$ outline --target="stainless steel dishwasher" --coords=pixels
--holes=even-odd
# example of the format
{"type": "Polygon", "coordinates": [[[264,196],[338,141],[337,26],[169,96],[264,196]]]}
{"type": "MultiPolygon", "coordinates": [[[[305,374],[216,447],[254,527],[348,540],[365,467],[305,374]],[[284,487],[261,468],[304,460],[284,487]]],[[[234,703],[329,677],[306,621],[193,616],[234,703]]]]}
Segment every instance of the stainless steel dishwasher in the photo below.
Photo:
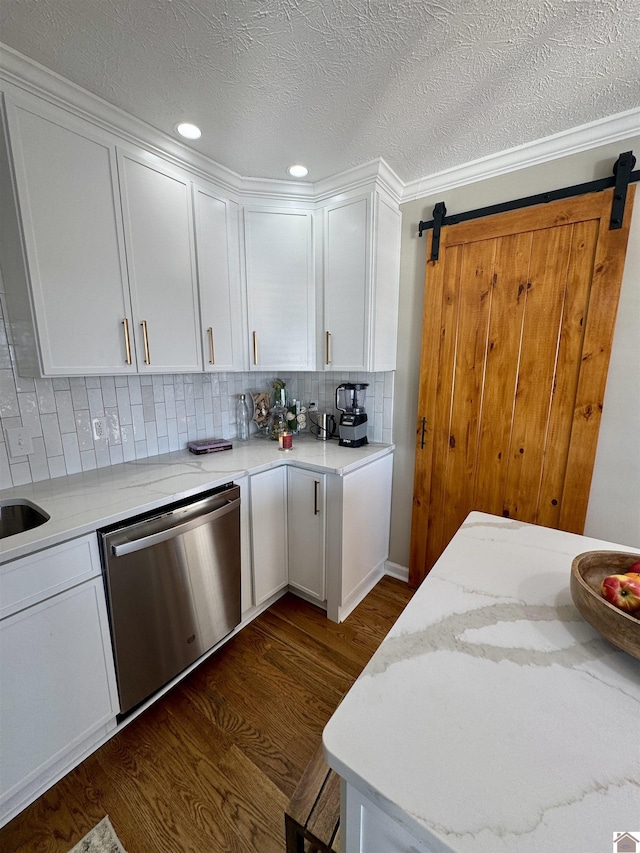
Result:
{"type": "Polygon", "coordinates": [[[241,618],[240,577],[240,488],[230,483],[215,490],[98,531],[101,549],[120,701],[120,716],[124,716],[206,652],[239,624],[241,618]]]}

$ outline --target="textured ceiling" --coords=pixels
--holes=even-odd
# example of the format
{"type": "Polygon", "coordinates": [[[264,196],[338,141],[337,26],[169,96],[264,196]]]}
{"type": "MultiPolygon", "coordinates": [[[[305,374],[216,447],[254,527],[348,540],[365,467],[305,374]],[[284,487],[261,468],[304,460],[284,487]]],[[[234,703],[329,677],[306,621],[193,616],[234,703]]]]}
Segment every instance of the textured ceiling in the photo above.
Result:
{"type": "Polygon", "coordinates": [[[193,147],[242,175],[282,179],[289,163],[300,161],[308,165],[312,182],[380,157],[406,182],[640,105],[640,0],[0,0],[0,39],[9,46],[168,134],[177,121],[187,119],[201,125],[203,136],[193,147]]]}

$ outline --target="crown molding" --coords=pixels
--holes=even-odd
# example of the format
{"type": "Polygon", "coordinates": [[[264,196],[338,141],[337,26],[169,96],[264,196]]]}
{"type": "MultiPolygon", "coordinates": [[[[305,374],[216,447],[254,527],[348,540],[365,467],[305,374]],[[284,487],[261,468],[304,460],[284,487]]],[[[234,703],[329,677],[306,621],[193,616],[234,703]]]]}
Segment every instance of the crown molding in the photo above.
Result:
{"type": "Polygon", "coordinates": [[[170,161],[177,166],[189,168],[200,179],[214,182],[236,200],[293,204],[319,204],[339,194],[370,188],[373,183],[399,204],[430,196],[458,187],[506,174],[640,134],[640,107],[627,111],[412,181],[405,184],[381,157],[313,183],[242,176],[39,64],[0,42],[0,79],[17,88],[43,98],[121,138],[170,161]]]}
{"type": "Polygon", "coordinates": [[[0,79],[21,90],[42,98],[71,113],[98,126],[102,129],[182,167],[186,166],[200,178],[215,182],[232,195],[238,194],[243,180],[241,176],[164,133],[3,44],[0,44],[0,79]]]}
{"type": "Polygon", "coordinates": [[[7,46],[0,43],[0,79],[21,90],[42,98],[116,136],[170,161],[176,166],[188,168],[204,181],[213,181],[232,196],[250,202],[268,202],[291,204],[313,204],[332,194],[360,188],[375,181],[386,189],[399,204],[403,186],[402,182],[382,159],[375,160],[322,180],[316,183],[242,176],[97,96],[7,46]]]}
{"type": "Polygon", "coordinates": [[[382,158],[378,158],[314,183],[314,194],[317,202],[321,202],[330,198],[335,198],[337,193],[345,193],[367,188],[374,182],[388,193],[399,204],[401,199],[404,185],[402,181],[382,158]]]}
{"type": "Polygon", "coordinates": [[[568,130],[563,132],[458,166],[405,184],[402,194],[401,203],[423,198],[458,187],[506,174],[631,137],[640,134],[640,108],[636,108],[568,130]]]}

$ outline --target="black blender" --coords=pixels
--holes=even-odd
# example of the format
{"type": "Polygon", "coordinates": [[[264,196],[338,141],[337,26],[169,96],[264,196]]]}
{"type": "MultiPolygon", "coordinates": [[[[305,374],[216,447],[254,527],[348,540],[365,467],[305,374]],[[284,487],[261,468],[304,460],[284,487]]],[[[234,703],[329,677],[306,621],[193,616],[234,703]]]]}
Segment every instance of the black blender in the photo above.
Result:
{"type": "Polygon", "coordinates": [[[344,383],[336,388],[336,407],[341,413],[339,424],[339,445],[355,448],[368,444],[367,433],[367,416],[365,410],[366,389],[369,383],[344,383]]]}

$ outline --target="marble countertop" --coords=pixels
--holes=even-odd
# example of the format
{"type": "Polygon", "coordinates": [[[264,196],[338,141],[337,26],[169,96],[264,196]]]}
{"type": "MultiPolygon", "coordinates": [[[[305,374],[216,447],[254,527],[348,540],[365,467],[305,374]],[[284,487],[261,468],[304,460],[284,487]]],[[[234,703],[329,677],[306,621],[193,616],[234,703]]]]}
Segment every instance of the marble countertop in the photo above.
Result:
{"type": "Polygon", "coordinates": [[[588,550],[635,551],[623,546],[475,512],[471,513],[325,728],[323,740],[328,763],[354,787],[416,835],[433,852],[456,851],[463,853],[595,853],[611,849],[613,832],[638,830],[640,810],[640,662],[606,642],[586,623],[572,604],[569,587],[572,558],[588,550]]]}
{"type": "Polygon", "coordinates": [[[311,436],[294,437],[293,450],[281,451],[277,442],[255,437],[244,443],[234,441],[232,450],[199,455],[184,450],[0,491],[0,500],[28,499],[50,514],[50,520],[35,529],[0,540],[0,563],[93,531],[98,528],[217,486],[244,475],[257,473],[285,464],[343,476],[372,461],[393,451],[393,445],[371,444],[356,449],[340,447],[337,441],[320,442],[311,436]]]}

